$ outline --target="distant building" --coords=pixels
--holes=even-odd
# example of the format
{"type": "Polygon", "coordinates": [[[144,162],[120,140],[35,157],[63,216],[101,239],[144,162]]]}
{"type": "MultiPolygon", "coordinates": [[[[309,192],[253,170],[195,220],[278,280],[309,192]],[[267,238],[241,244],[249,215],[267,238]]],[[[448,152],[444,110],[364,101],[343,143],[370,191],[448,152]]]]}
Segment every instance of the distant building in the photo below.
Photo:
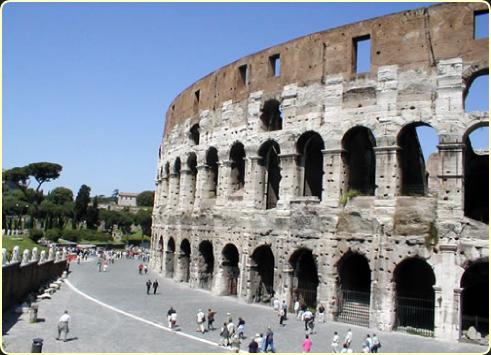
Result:
{"type": "Polygon", "coordinates": [[[120,206],[136,207],[137,203],[136,199],[138,195],[137,193],[129,193],[121,192],[118,194],[118,198],[117,205],[120,206]]]}

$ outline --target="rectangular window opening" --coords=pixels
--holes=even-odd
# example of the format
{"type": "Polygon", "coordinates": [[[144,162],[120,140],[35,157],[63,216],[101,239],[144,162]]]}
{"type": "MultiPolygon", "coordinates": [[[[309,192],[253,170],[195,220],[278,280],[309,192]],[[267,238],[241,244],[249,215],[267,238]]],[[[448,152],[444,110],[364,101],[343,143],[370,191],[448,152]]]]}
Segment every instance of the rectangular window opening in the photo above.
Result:
{"type": "Polygon", "coordinates": [[[474,12],[474,39],[479,39],[488,38],[489,36],[489,13],[486,9],[482,11],[478,11],[474,12]]]}
{"type": "Polygon", "coordinates": [[[280,54],[275,54],[277,55],[270,56],[269,58],[272,76],[277,77],[279,77],[281,73],[281,65],[280,54]]]}
{"type": "Polygon", "coordinates": [[[200,99],[200,90],[196,90],[198,91],[195,91],[195,99],[196,103],[199,103],[200,99]]]}
{"type": "Polygon", "coordinates": [[[239,67],[240,81],[244,86],[248,85],[249,79],[248,74],[249,76],[247,64],[246,64],[239,67]]]}
{"type": "Polygon", "coordinates": [[[364,36],[358,37],[353,39],[354,53],[354,58],[353,62],[355,66],[353,71],[356,73],[360,73],[369,72],[371,68],[371,39],[369,34],[364,36]]]}

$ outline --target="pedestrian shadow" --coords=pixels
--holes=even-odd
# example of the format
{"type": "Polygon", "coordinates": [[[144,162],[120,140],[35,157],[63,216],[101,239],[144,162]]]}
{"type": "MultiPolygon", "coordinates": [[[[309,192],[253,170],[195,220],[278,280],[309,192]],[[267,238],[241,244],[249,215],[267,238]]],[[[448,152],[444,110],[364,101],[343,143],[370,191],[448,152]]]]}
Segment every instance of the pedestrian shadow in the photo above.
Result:
{"type": "Polygon", "coordinates": [[[41,323],[46,321],[45,318],[37,318],[36,322],[34,323],[41,323]]]}
{"type": "Polygon", "coordinates": [[[77,337],[69,337],[71,338],[68,338],[64,341],[68,342],[73,341],[80,339],[77,337]]]}

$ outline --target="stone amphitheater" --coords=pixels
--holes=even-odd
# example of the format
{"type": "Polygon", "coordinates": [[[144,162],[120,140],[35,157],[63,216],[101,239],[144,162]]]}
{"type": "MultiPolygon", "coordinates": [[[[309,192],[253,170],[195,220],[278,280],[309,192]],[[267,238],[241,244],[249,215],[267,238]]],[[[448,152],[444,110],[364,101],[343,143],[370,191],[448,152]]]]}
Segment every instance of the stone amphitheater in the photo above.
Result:
{"type": "Polygon", "coordinates": [[[260,51],[223,67],[192,84],[174,99],[166,114],[164,136],[160,146],[151,243],[151,268],[174,280],[221,295],[233,295],[248,302],[269,302],[272,296],[286,300],[291,308],[295,298],[310,307],[325,305],[327,319],[368,326],[382,330],[400,330],[446,339],[472,338],[487,341],[489,303],[488,240],[488,151],[474,151],[469,136],[473,131],[488,124],[488,112],[466,112],[465,98],[476,76],[488,75],[488,38],[474,38],[475,18],[488,11],[485,3],[446,3],[376,18],[312,34],[260,51]],[[421,126],[433,127],[438,138],[438,151],[425,162],[416,129],[421,126]],[[359,65],[359,44],[370,43],[369,69],[361,72],[359,65]]]}

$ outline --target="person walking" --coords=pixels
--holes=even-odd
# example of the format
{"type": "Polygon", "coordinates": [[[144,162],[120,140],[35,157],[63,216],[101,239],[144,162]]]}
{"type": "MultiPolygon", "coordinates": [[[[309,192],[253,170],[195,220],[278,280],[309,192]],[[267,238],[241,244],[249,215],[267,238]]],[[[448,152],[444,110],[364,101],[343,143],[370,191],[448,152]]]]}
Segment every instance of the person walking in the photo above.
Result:
{"type": "Polygon", "coordinates": [[[168,325],[168,327],[172,329],[172,326],[171,317],[173,313],[177,313],[176,312],[173,308],[172,306],[171,306],[167,313],[168,325]]]}
{"type": "Polygon", "coordinates": [[[343,353],[352,353],[353,351],[352,349],[348,347],[346,343],[344,343],[342,348],[340,352],[343,353]]]}
{"type": "Polygon", "coordinates": [[[325,308],[323,304],[320,304],[318,310],[318,321],[324,323],[325,323],[325,308]]]}
{"type": "Polygon", "coordinates": [[[378,353],[378,350],[381,346],[381,344],[376,334],[373,334],[372,338],[372,344],[371,349],[370,349],[372,353],[378,353]]]}
{"type": "Polygon", "coordinates": [[[148,272],[148,267],[146,264],[144,267],[144,273],[147,274],[148,272]]]}
{"type": "Polygon", "coordinates": [[[258,345],[258,350],[259,352],[263,352],[264,348],[264,337],[262,333],[256,333],[254,339],[258,345]]]}
{"type": "Polygon", "coordinates": [[[283,324],[284,320],[286,319],[285,314],[285,310],[282,308],[280,308],[279,313],[279,318],[280,316],[279,323],[281,326],[285,326],[285,324],[283,324]]]}
{"type": "Polygon", "coordinates": [[[229,345],[229,336],[227,324],[228,323],[224,322],[223,325],[220,330],[221,341],[222,342],[218,345],[227,346],[229,345]]]}
{"type": "Polygon", "coordinates": [[[141,276],[143,269],[143,264],[140,263],[138,267],[139,273],[141,276]]]}
{"type": "Polygon", "coordinates": [[[237,332],[240,339],[244,339],[245,326],[245,322],[240,316],[238,319],[237,332]]]}
{"type": "Polygon", "coordinates": [[[215,320],[215,316],[216,312],[211,310],[211,308],[208,308],[208,316],[206,317],[208,320],[208,330],[215,330],[215,328],[213,328],[213,323],[215,320]]]}
{"type": "Polygon", "coordinates": [[[302,347],[303,353],[307,353],[311,352],[312,345],[312,341],[309,336],[310,335],[305,335],[305,339],[304,339],[302,347]]]}
{"type": "Polygon", "coordinates": [[[301,318],[300,313],[300,303],[298,299],[296,299],[294,303],[294,312],[297,319],[300,319],[301,318]]]}
{"type": "Polygon", "coordinates": [[[258,351],[259,345],[255,339],[254,337],[249,344],[248,347],[248,352],[251,353],[257,353],[258,351]]]}
{"type": "Polygon", "coordinates": [[[204,327],[205,321],[205,316],[204,311],[203,313],[201,309],[199,309],[197,315],[196,314],[197,319],[197,323],[198,327],[197,331],[200,331],[203,335],[205,332],[205,325],[204,327]]]}
{"type": "Polygon", "coordinates": [[[153,294],[155,295],[157,291],[157,289],[159,285],[157,280],[156,279],[153,283],[153,294]]]}
{"type": "Polygon", "coordinates": [[[67,335],[69,332],[69,322],[71,318],[66,309],[64,313],[59,319],[57,327],[58,333],[56,340],[60,340],[61,334],[62,333],[64,334],[63,341],[66,342],[67,340],[67,335]]]}
{"type": "Polygon", "coordinates": [[[369,334],[368,333],[362,344],[362,352],[367,353],[369,353],[371,351],[372,345],[372,340],[369,334]]]}
{"type": "Polygon", "coordinates": [[[352,337],[352,333],[351,328],[349,328],[346,334],[343,343],[343,347],[345,344],[348,349],[351,347],[352,337]]]}
{"type": "Polygon", "coordinates": [[[313,313],[307,308],[303,313],[302,315],[302,319],[304,322],[305,327],[305,331],[307,331],[309,330],[308,325],[309,327],[309,323],[313,317],[313,313]]]}
{"type": "Polygon", "coordinates": [[[230,345],[231,344],[231,340],[234,335],[235,335],[236,331],[236,327],[234,323],[233,322],[231,317],[229,317],[229,323],[227,324],[228,334],[228,339],[227,343],[230,345]]]}
{"type": "Polygon", "coordinates": [[[284,311],[284,320],[287,320],[287,316],[288,308],[287,304],[285,300],[283,300],[282,303],[281,307],[284,311]]]}
{"type": "Polygon", "coordinates": [[[267,352],[269,347],[270,349],[271,347],[271,352],[275,353],[276,351],[274,344],[274,334],[271,328],[272,327],[268,327],[266,334],[266,337],[264,343],[264,352],[267,352]]]}
{"type": "Polygon", "coordinates": [[[339,342],[339,336],[337,332],[335,330],[332,340],[331,345],[333,354],[338,352],[339,342]]]}
{"type": "Polygon", "coordinates": [[[147,293],[148,296],[150,294],[150,290],[152,283],[150,279],[148,279],[146,283],[147,293]]]}

